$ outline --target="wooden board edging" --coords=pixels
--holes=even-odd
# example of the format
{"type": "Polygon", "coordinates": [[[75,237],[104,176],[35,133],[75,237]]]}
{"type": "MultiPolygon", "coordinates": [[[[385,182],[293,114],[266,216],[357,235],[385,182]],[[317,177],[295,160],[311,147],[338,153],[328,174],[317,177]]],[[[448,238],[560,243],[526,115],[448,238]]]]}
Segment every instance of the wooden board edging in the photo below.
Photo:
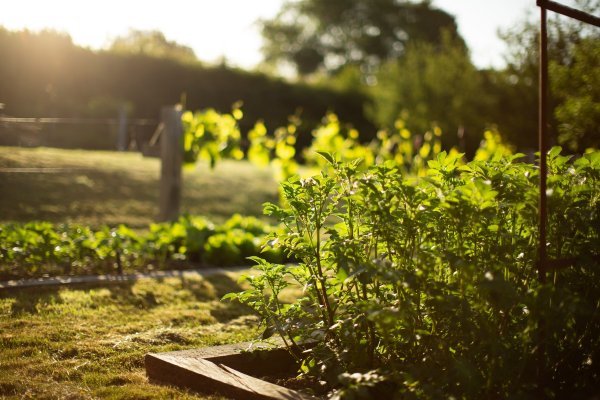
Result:
{"type": "Polygon", "coordinates": [[[267,375],[276,372],[284,372],[293,366],[293,360],[284,348],[269,348],[264,345],[257,344],[258,350],[242,352],[250,346],[248,342],[240,344],[219,346],[202,349],[179,351],[163,353],[150,353],[145,356],[145,364],[148,377],[152,380],[192,389],[204,393],[216,393],[236,399],[267,400],[303,400],[316,399],[314,397],[262,380],[240,371],[241,370],[259,375],[267,375]]]}

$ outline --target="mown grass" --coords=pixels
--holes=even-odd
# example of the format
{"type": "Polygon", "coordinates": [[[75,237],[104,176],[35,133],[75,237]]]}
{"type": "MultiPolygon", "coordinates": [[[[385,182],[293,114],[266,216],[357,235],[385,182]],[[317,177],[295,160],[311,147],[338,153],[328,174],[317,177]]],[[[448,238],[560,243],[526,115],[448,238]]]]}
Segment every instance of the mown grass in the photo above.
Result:
{"type": "MultiPolygon", "coordinates": [[[[145,279],[133,283],[102,287],[54,288],[0,291],[0,398],[13,399],[191,399],[220,398],[216,396],[205,396],[147,381],[143,364],[145,353],[188,349],[251,340],[258,336],[258,319],[244,306],[218,300],[226,293],[239,290],[236,273],[215,276],[191,278],[145,279]]],[[[72,222],[95,226],[103,224],[114,225],[123,223],[135,228],[143,228],[155,220],[158,210],[159,159],[143,158],[140,154],[41,148],[18,148],[0,147],[0,222],[43,220],[59,223],[72,222]],[[41,169],[59,169],[52,172],[37,171],[41,169]]],[[[212,171],[205,163],[184,171],[182,212],[203,215],[219,223],[236,213],[262,216],[262,202],[277,200],[277,186],[269,169],[259,169],[245,162],[223,161],[212,171]]]]}
{"type": "Polygon", "coordinates": [[[176,388],[149,382],[145,374],[143,361],[145,353],[179,350],[250,340],[258,336],[257,319],[242,305],[218,300],[226,293],[240,288],[237,283],[238,274],[230,273],[203,278],[195,277],[141,280],[131,284],[103,287],[40,289],[0,292],[0,398],[13,399],[89,399],[93,398],[112,399],[187,399],[220,398],[200,395],[176,388]]]}
{"type": "MultiPolygon", "coordinates": [[[[127,153],[39,148],[0,147],[0,222],[42,220],[57,222],[75,222],[93,225],[107,224],[114,225],[122,223],[135,227],[144,227],[155,220],[158,210],[160,160],[155,158],[144,158],[138,153],[127,153]],[[41,172],[30,168],[53,168],[55,172],[41,172]]],[[[184,169],[183,186],[182,213],[204,215],[220,223],[235,213],[262,216],[262,203],[277,200],[277,185],[270,170],[258,168],[244,161],[227,161],[220,162],[213,171],[203,161],[193,167],[184,169]]]]}

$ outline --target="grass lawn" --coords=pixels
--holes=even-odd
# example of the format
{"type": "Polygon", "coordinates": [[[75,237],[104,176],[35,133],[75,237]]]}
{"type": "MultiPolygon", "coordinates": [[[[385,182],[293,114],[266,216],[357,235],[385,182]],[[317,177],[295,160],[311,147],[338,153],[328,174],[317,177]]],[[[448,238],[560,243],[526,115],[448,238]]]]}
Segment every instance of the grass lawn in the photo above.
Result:
{"type": "Polygon", "coordinates": [[[244,306],[218,301],[223,294],[238,289],[237,273],[205,277],[171,278],[162,280],[148,279],[124,285],[102,287],[41,289],[0,292],[0,398],[18,399],[164,399],[168,398],[187,399],[218,398],[202,396],[172,387],[147,382],[144,367],[144,355],[148,352],[159,352],[202,347],[250,340],[258,336],[257,320],[244,306]]]}
{"type": "MultiPolygon", "coordinates": [[[[155,158],[144,158],[138,153],[129,153],[39,148],[0,147],[0,222],[42,220],[57,222],[76,222],[93,225],[107,224],[112,225],[123,223],[133,227],[144,227],[153,222],[158,212],[158,185],[160,173],[160,160],[155,158]]],[[[277,200],[277,185],[269,168],[260,169],[244,161],[227,161],[220,162],[213,171],[204,161],[196,166],[184,169],[182,212],[207,216],[217,222],[221,222],[235,213],[262,216],[262,203],[277,200]]]]}
{"type": "MultiPolygon", "coordinates": [[[[246,307],[218,300],[226,293],[239,290],[236,272],[208,277],[150,279],[110,286],[91,286],[72,288],[42,288],[0,291],[0,398],[13,399],[189,399],[220,398],[202,396],[176,388],[148,382],[144,368],[144,355],[149,352],[160,352],[195,348],[250,340],[259,336],[257,319],[246,307]]],[[[116,225],[123,223],[135,228],[144,228],[155,219],[158,209],[159,159],[142,158],[141,154],[42,148],[0,147],[0,222],[42,220],[54,222],[74,222],[96,226],[102,224],[116,225]]],[[[184,184],[182,212],[204,215],[218,223],[237,213],[262,217],[262,202],[277,200],[277,186],[270,169],[259,169],[246,162],[224,161],[211,171],[205,163],[183,171],[184,184]]]]}

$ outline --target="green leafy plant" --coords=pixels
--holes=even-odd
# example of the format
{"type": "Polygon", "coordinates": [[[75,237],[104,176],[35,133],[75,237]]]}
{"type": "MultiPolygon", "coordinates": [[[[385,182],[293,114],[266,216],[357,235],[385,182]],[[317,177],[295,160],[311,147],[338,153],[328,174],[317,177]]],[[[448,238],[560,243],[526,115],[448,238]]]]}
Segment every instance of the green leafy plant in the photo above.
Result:
{"type": "Polygon", "coordinates": [[[600,220],[600,152],[594,151],[574,160],[554,147],[549,153],[549,222],[548,253],[551,259],[568,260],[572,267],[552,270],[552,283],[541,285],[537,280],[537,196],[538,170],[534,165],[520,162],[521,155],[507,155],[490,148],[489,154],[466,164],[459,153],[440,152],[430,159],[424,174],[418,180],[405,175],[405,166],[393,159],[364,168],[359,161],[339,162],[332,153],[319,153],[330,167],[318,175],[305,179],[293,178],[281,184],[286,206],[265,205],[265,214],[278,218],[287,230],[271,235],[270,243],[299,260],[292,268],[254,258],[258,273],[244,277],[251,289],[225,296],[251,306],[264,319],[266,336],[278,332],[299,361],[301,371],[326,381],[335,396],[347,398],[379,398],[395,396],[410,398],[502,398],[513,397],[536,398],[542,389],[547,397],[590,396],[600,375],[597,363],[600,345],[600,220]],[[303,294],[292,305],[281,300],[281,290],[290,286],[301,288],[303,294]],[[541,385],[537,365],[543,365],[545,380],[541,385]],[[299,344],[313,341],[313,346],[298,352],[299,344]]]}
{"type": "Polygon", "coordinates": [[[252,217],[244,217],[236,214],[221,225],[215,225],[204,217],[184,215],[175,222],[152,224],[144,231],[135,231],[123,225],[114,228],[103,226],[97,229],[75,224],[54,225],[48,222],[13,223],[0,225],[0,279],[5,279],[65,275],[120,273],[170,268],[187,268],[197,264],[220,266],[245,264],[246,257],[262,254],[267,259],[277,262],[285,261],[281,251],[265,245],[266,237],[279,229],[252,217]]]}
{"type": "Polygon", "coordinates": [[[186,111],[182,116],[182,122],[184,133],[183,137],[184,157],[184,161],[188,163],[194,163],[199,159],[208,160],[212,169],[220,159],[225,158],[241,159],[245,156],[240,147],[241,136],[237,122],[244,115],[236,103],[231,114],[223,114],[211,109],[194,112],[186,111]]]}

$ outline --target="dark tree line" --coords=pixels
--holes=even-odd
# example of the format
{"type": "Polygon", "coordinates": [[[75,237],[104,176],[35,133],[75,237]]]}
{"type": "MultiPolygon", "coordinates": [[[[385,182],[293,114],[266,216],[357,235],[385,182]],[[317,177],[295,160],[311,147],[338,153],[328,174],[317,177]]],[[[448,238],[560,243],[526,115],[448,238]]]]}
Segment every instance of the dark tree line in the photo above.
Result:
{"type": "Polygon", "coordinates": [[[156,56],[145,52],[115,51],[94,52],[74,45],[69,36],[52,32],[33,33],[28,31],[12,32],[0,28],[0,53],[3,57],[0,63],[0,103],[5,103],[4,114],[25,117],[115,117],[119,109],[125,105],[132,117],[157,118],[161,107],[179,102],[184,93],[186,98],[186,108],[193,110],[211,107],[227,113],[235,102],[242,101],[245,115],[242,128],[245,132],[259,119],[264,120],[269,130],[287,124],[289,116],[299,113],[303,125],[299,145],[310,140],[310,131],[329,110],[335,112],[364,131],[373,133],[374,128],[362,113],[364,98],[354,95],[350,96],[331,89],[314,87],[304,84],[293,84],[261,74],[232,69],[225,66],[208,67],[200,63],[156,56]]]}
{"type": "MultiPolygon", "coordinates": [[[[310,131],[329,110],[339,114],[340,120],[353,124],[367,140],[373,137],[377,128],[393,128],[398,118],[417,135],[437,127],[442,128],[445,147],[458,146],[469,154],[477,147],[485,129],[495,129],[521,152],[537,148],[537,73],[538,26],[525,21],[503,35],[509,49],[506,68],[482,70],[475,67],[453,16],[425,1],[391,0],[298,0],[286,2],[275,19],[262,21],[265,62],[275,66],[285,64],[293,66],[298,73],[298,82],[291,83],[262,74],[232,69],[225,66],[206,66],[198,61],[190,48],[169,41],[159,32],[134,31],[114,41],[108,51],[95,52],[75,46],[68,36],[51,32],[11,32],[0,28],[0,103],[5,103],[5,113],[16,116],[115,116],[119,108],[126,107],[131,116],[156,118],[161,106],[178,102],[185,93],[187,109],[215,108],[220,111],[229,111],[234,103],[242,101],[245,114],[242,129],[246,132],[258,119],[264,119],[269,129],[286,124],[289,116],[299,112],[304,122],[298,144],[305,145],[310,137],[310,131]]],[[[549,29],[550,36],[552,141],[574,151],[600,146],[600,31],[551,14],[549,29]]],[[[578,7],[596,14],[600,12],[600,0],[577,0],[578,7]]]]}

